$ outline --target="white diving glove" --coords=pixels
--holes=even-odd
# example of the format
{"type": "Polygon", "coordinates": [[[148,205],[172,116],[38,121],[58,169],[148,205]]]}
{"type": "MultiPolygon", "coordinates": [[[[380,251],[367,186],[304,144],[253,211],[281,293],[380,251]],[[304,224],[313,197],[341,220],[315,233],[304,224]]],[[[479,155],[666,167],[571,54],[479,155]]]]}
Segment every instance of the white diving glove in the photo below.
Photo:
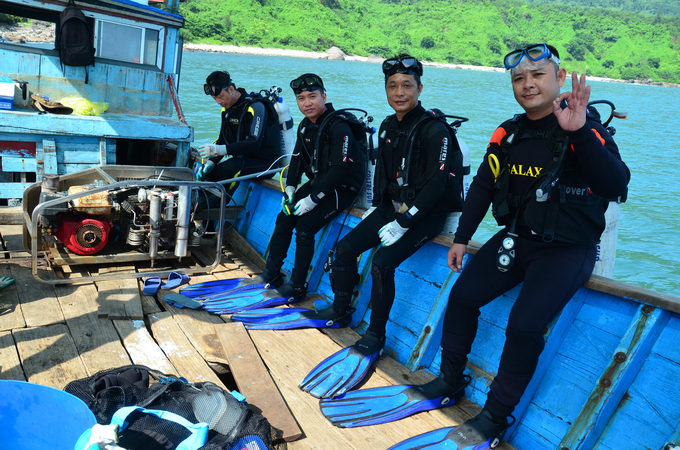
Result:
{"type": "Polygon", "coordinates": [[[297,202],[295,206],[294,213],[295,215],[300,216],[312,210],[318,204],[308,195],[302,199],[297,202]]]}
{"type": "Polygon", "coordinates": [[[293,207],[293,203],[294,195],[296,189],[292,186],[286,186],[282,200],[282,210],[285,215],[290,215],[294,213],[293,207]]]}
{"type": "Polygon", "coordinates": [[[362,220],[366,219],[376,208],[377,207],[371,206],[366,210],[362,216],[361,219],[362,220]]]}
{"type": "Polygon", "coordinates": [[[203,144],[199,149],[199,153],[202,158],[205,158],[217,156],[223,156],[227,154],[226,147],[225,145],[207,144],[203,144]]]}
{"type": "Polygon", "coordinates": [[[380,228],[378,233],[382,243],[382,247],[390,246],[397,242],[408,230],[408,228],[401,227],[398,223],[396,219],[380,228]]]}
{"type": "Polygon", "coordinates": [[[215,166],[214,162],[210,160],[208,160],[208,161],[200,166],[196,172],[196,177],[197,181],[202,181],[206,180],[209,174],[211,173],[215,166]]]}

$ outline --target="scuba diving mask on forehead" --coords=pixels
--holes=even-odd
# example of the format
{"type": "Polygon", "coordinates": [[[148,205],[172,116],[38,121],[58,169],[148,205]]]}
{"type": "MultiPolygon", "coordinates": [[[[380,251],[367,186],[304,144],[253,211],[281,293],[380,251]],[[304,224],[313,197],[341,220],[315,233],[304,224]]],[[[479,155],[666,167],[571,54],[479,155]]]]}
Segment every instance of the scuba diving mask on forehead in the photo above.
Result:
{"type": "Polygon", "coordinates": [[[414,75],[423,76],[423,71],[422,66],[415,57],[409,56],[403,56],[396,58],[390,58],[383,61],[382,70],[386,77],[388,77],[396,73],[400,73],[408,75],[414,75]]]}
{"type": "Polygon", "coordinates": [[[223,89],[229,89],[227,88],[233,84],[228,84],[225,86],[220,86],[214,85],[204,84],[204,91],[206,95],[211,95],[209,96],[215,97],[219,96],[223,89]]]}
{"type": "Polygon", "coordinates": [[[313,91],[319,89],[325,91],[324,85],[322,79],[318,76],[314,74],[305,74],[289,82],[290,86],[294,92],[295,95],[297,95],[304,90],[313,91]]]}
{"type": "Polygon", "coordinates": [[[515,50],[507,54],[504,58],[504,66],[507,71],[520,65],[523,61],[531,67],[535,65],[535,63],[544,59],[549,59],[559,65],[561,61],[555,52],[551,51],[549,47],[545,44],[534,44],[523,48],[515,50]]]}

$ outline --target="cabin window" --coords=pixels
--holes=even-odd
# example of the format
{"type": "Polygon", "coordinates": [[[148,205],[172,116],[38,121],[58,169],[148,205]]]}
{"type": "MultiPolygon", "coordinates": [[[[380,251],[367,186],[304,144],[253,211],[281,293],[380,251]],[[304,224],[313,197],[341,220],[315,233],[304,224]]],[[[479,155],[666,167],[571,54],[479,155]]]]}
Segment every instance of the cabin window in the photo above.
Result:
{"type": "Polygon", "coordinates": [[[159,43],[160,29],[117,23],[101,20],[97,20],[95,38],[97,51],[95,56],[116,60],[158,66],[160,61],[159,43]]]}

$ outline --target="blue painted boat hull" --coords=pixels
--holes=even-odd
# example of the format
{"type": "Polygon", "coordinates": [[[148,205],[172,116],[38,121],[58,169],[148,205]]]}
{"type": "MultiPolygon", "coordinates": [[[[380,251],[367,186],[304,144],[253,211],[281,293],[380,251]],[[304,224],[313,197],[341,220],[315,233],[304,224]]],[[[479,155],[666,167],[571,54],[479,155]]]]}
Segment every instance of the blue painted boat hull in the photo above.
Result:
{"type": "MultiPolygon", "coordinates": [[[[517,420],[504,438],[518,450],[550,448],[638,450],[642,448],[661,449],[668,443],[678,444],[680,439],[680,405],[677,385],[680,375],[680,298],[593,276],[545,331],[546,345],[533,380],[514,414],[517,420]]],[[[441,326],[449,291],[458,276],[446,266],[446,254],[452,238],[440,237],[427,244],[395,270],[397,294],[387,328],[386,353],[411,370],[425,369],[435,374],[439,374],[441,326]]],[[[521,286],[506,293],[482,309],[478,334],[469,358],[468,370],[474,381],[467,390],[468,399],[483,405],[490,384],[497,370],[504,342],[507,318],[521,286]]],[[[281,196],[274,181],[242,183],[234,199],[245,208],[235,226],[250,244],[266,258],[269,240],[275,224],[270,211],[277,211],[281,196]]],[[[362,211],[352,211],[341,231],[342,214],[317,234],[315,254],[308,277],[309,291],[333,299],[328,277],[322,270],[324,261],[339,232],[344,235],[359,222],[362,211]]],[[[361,282],[352,305],[357,308],[351,327],[364,331],[370,321],[370,261],[373,253],[369,250],[360,261],[361,282]]],[[[284,263],[284,271],[290,274],[294,259],[294,242],[284,263]]],[[[473,254],[479,244],[473,243],[470,247],[473,254]]]]}

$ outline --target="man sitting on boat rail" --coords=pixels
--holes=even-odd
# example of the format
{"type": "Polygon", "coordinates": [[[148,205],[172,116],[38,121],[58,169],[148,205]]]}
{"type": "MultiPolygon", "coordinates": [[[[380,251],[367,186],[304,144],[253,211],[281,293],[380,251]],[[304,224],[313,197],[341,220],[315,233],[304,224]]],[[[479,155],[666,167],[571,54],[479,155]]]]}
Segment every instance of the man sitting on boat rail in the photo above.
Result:
{"type": "Polygon", "coordinates": [[[522,287],[511,310],[506,331],[506,340],[497,374],[492,383],[482,412],[456,429],[448,439],[471,447],[501,437],[514,420],[511,415],[531,380],[544,346],[544,330],[592,273],[596,258],[596,246],[605,227],[605,211],[609,200],[624,195],[630,175],[609,132],[597,121],[586,116],[591,87],[586,85],[586,76],[572,72],[572,91],[559,94],[568,74],[561,68],[557,50],[548,44],[535,44],[514,51],[505,56],[504,64],[509,73],[515,98],[525,113],[505,122],[493,133],[486,154],[470,187],[453,244],[448,253],[448,264],[452,270],[461,274],[451,290],[443,327],[441,374],[463,372],[476,335],[480,308],[521,283],[522,287]],[[468,243],[490,206],[498,223],[505,227],[485,243],[464,269],[462,264],[468,243]]]}
{"type": "MultiPolygon", "coordinates": [[[[339,213],[352,205],[362,187],[366,174],[367,151],[366,146],[366,125],[346,110],[335,110],[331,103],[326,103],[327,97],[323,81],[317,74],[306,73],[290,82],[290,86],[294,92],[299,109],[305,117],[298,126],[297,138],[287,175],[282,208],[276,219],[276,224],[269,243],[269,252],[264,272],[256,277],[240,280],[236,289],[226,293],[219,306],[221,313],[232,313],[290,303],[304,297],[307,292],[307,275],[314,255],[315,235],[339,213]],[[284,276],[281,270],[290,246],[294,229],[296,233],[296,247],[294,265],[289,282],[282,285],[284,276]],[[298,188],[304,174],[310,179],[298,188]],[[244,287],[250,287],[247,292],[242,291],[244,287]]],[[[290,311],[286,309],[273,311],[290,311]]]]}
{"type": "MultiPolygon", "coordinates": [[[[277,167],[276,163],[283,153],[279,129],[278,116],[275,110],[265,101],[261,101],[255,96],[249,94],[242,88],[236,88],[229,73],[222,71],[215,71],[208,76],[204,85],[205,94],[211,96],[222,109],[221,115],[222,119],[219,137],[213,144],[203,144],[198,151],[204,163],[196,175],[199,180],[220,181],[265,171],[277,167]],[[225,155],[230,158],[221,161],[225,155]]],[[[233,183],[225,187],[230,196],[236,189],[239,183],[233,183]]]]}

